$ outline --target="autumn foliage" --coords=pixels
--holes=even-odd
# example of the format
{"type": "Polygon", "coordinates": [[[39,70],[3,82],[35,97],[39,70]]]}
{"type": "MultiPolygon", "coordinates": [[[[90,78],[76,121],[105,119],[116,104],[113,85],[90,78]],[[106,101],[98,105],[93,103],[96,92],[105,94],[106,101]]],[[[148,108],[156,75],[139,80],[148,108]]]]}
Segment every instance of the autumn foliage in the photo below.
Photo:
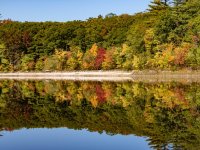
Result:
{"type": "Polygon", "coordinates": [[[96,92],[97,98],[99,102],[100,103],[104,103],[106,100],[106,94],[102,87],[98,84],[97,86],[96,84],[96,92]]]}
{"type": "Polygon", "coordinates": [[[104,62],[106,51],[104,48],[99,48],[97,52],[97,55],[95,59],[95,69],[101,69],[102,63],[104,62]]]}
{"type": "Polygon", "coordinates": [[[148,11],[132,15],[124,14],[118,16],[112,13],[105,16],[99,16],[96,18],[90,18],[85,21],[72,21],[60,23],[56,22],[20,22],[9,20],[0,20],[0,71],[4,72],[15,71],[43,71],[47,70],[54,71],[81,70],[109,70],[113,69],[124,70],[135,70],[152,69],[159,70],[200,69],[200,8],[200,4],[198,0],[182,1],[184,0],[155,0],[150,3],[148,11]]]}

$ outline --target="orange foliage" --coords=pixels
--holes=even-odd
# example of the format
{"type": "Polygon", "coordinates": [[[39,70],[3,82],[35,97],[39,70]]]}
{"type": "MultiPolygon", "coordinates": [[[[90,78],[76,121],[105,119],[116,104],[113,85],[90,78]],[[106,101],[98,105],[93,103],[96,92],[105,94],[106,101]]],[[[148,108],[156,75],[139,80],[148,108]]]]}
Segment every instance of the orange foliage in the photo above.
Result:
{"type": "Polygon", "coordinates": [[[188,53],[190,48],[191,48],[191,44],[187,43],[185,43],[180,47],[178,47],[174,49],[174,64],[177,65],[184,65],[185,63],[186,57],[188,53]]]}
{"type": "Polygon", "coordinates": [[[100,103],[104,103],[106,100],[106,94],[102,87],[98,84],[97,86],[96,84],[96,92],[97,98],[100,103]]]}
{"type": "Polygon", "coordinates": [[[106,51],[105,56],[104,62],[102,64],[102,68],[106,70],[107,69],[113,69],[115,66],[114,59],[114,55],[113,57],[115,49],[114,48],[110,50],[108,50],[106,51]]]}
{"type": "Polygon", "coordinates": [[[83,69],[95,69],[95,60],[97,55],[98,49],[98,48],[97,44],[93,44],[92,48],[85,53],[83,60],[83,69]]]}

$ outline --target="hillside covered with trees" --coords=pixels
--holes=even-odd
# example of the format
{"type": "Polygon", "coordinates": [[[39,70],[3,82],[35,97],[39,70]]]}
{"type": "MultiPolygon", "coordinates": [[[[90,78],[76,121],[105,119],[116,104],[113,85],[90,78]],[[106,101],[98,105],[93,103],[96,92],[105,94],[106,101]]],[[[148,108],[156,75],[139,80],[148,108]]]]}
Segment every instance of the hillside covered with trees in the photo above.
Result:
{"type": "Polygon", "coordinates": [[[147,11],[133,15],[123,14],[119,16],[111,13],[104,17],[100,15],[96,18],[90,18],[85,21],[55,22],[20,22],[9,20],[1,20],[0,25],[0,71],[6,72],[9,71],[42,71],[49,70],[54,71],[77,70],[110,70],[114,69],[123,70],[161,69],[168,70],[177,70],[185,68],[194,70],[199,69],[200,63],[200,5],[199,0],[155,0],[150,3],[147,11]]]}

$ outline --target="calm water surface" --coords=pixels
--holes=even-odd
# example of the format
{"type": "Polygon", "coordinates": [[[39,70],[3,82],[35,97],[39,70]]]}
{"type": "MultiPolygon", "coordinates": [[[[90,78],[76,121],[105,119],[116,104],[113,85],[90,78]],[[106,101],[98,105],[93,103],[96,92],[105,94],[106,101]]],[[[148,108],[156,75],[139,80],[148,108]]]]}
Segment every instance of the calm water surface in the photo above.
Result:
{"type": "Polygon", "coordinates": [[[17,131],[9,132],[11,133],[5,132],[3,132],[5,137],[1,139],[0,143],[1,145],[1,149],[8,150],[12,150],[17,149],[21,150],[25,149],[28,150],[45,149],[56,150],[56,149],[60,150],[73,149],[71,150],[78,149],[87,149],[91,150],[114,149],[120,150],[125,149],[133,150],[134,149],[149,149],[148,142],[145,141],[145,138],[137,137],[133,135],[129,135],[125,136],[119,135],[110,136],[104,133],[100,134],[96,132],[89,132],[85,130],[72,130],[64,128],[50,129],[41,128],[37,129],[22,129],[17,131]]]}
{"type": "Polygon", "coordinates": [[[50,150],[57,149],[61,150],[68,149],[125,149],[135,149],[139,150],[154,149],[200,149],[200,83],[177,83],[173,82],[165,83],[122,82],[88,82],[56,81],[49,80],[41,81],[26,81],[0,80],[0,148],[3,150],[25,150],[46,149],[50,150]]]}

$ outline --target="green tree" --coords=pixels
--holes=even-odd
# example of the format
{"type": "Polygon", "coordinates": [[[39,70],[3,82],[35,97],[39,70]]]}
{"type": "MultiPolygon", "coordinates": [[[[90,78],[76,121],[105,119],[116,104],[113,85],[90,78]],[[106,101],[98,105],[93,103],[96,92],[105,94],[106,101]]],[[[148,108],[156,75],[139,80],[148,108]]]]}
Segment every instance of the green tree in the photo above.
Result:
{"type": "Polygon", "coordinates": [[[169,7],[169,1],[171,0],[154,0],[150,3],[152,4],[149,4],[149,9],[148,10],[152,12],[156,12],[159,13],[163,10],[164,10],[169,7]]]}
{"type": "Polygon", "coordinates": [[[27,71],[34,70],[35,64],[35,56],[31,54],[28,54],[24,55],[21,59],[21,70],[23,71],[27,71]]]}

